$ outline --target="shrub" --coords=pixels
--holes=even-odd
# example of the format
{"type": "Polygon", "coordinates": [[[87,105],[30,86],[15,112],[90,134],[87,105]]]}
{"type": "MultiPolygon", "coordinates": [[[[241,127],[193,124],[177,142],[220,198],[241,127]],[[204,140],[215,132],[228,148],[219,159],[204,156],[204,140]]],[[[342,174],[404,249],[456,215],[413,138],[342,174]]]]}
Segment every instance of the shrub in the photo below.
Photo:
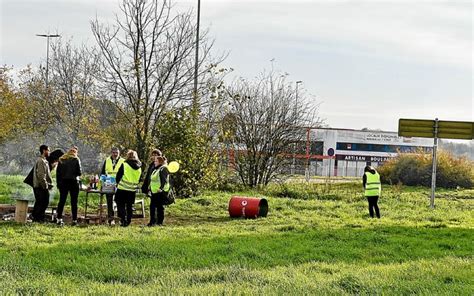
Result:
{"type": "MultiPolygon", "coordinates": [[[[432,160],[432,154],[427,154],[420,153],[416,154],[401,154],[397,157],[387,162],[382,166],[378,168],[383,183],[394,184],[400,183],[411,186],[421,185],[422,186],[431,186],[432,160]]],[[[447,151],[439,150],[437,160],[437,176],[436,181],[437,187],[450,188],[455,188],[458,186],[465,188],[472,188],[474,184],[473,162],[464,157],[456,157],[447,151]]]]}
{"type": "Polygon", "coordinates": [[[156,146],[161,149],[168,159],[168,161],[178,161],[180,164],[180,169],[177,173],[172,175],[172,181],[174,189],[178,196],[183,197],[191,197],[199,194],[203,188],[215,188],[219,180],[220,174],[218,163],[218,154],[212,150],[212,138],[209,134],[209,127],[204,123],[198,122],[195,109],[189,109],[181,108],[165,113],[162,117],[160,124],[160,133],[157,137],[156,146]]]}

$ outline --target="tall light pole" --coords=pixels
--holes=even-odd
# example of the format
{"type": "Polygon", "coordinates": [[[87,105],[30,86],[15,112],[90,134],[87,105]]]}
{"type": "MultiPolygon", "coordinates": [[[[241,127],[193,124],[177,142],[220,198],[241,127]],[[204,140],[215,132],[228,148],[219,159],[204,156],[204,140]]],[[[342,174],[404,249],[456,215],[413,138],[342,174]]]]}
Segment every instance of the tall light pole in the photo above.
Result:
{"type": "MultiPolygon", "coordinates": [[[[300,81],[296,81],[296,97],[294,111],[294,122],[295,126],[297,124],[298,100],[298,87],[300,83],[302,83],[301,79],[300,81]]],[[[296,144],[295,142],[294,147],[293,159],[292,172],[290,173],[295,174],[296,164],[296,144]]]]}
{"type": "Polygon", "coordinates": [[[200,5],[201,1],[199,0],[198,0],[197,15],[197,19],[196,38],[195,61],[194,85],[194,97],[195,103],[197,102],[198,88],[198,74],[199,54],[199,41],[200,21],[200,5]]]}
{"type": "Polygon", "coordinates": [[[298,88],[299,84],[300,84],[304,81],[298,80],[300,81],[296,81],[296,96],[295,109],[297,113],[298,98],[298,88]]]}
{"type": "Polygon", "coordinates": [[[46,89],[48,86],[48,81],[49,63],[49,50],[50,38],[56,38],[61,36],[57,34],[37,34],[35,35],[39,37],[43,37],[47,38],[47,53],[46,70],[46,89]]]}

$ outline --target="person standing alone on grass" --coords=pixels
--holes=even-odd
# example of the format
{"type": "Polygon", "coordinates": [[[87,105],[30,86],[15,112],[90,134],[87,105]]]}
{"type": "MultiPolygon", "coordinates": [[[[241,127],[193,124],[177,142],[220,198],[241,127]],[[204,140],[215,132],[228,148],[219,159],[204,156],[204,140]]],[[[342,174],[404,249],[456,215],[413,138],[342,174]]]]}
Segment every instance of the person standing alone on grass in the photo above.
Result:
{"type": "MultiPolygon", "coordinates": [[[[125,160],[120,156],[120,150],[115,147],[111,149],[111,156],[107,158],[104,162],[101,173],[103,175],[112,176],[116,178],[117,173],[119,169],[125,160]]],[[[114,216],[113,204],[114,194],[106,194],[107,203],[108,217],[108,221],[109,225],[115,225],[114,216]]]]}
{"type": "Polygon", "coordinates": [[[162,156],[156,156],[154,163],[154,169],[150,176],[149,185],[149,190],[151,191],[150,212],[150,222],[146,225],[150,227],[156,225],[163,225],[164,217],[164,207],[169,190],[170,190],[169,173],[168,169],[166,165],[166,159],[162,156]]]}
{"type": "Polygon", "coordinates": [[[57,224],[61,226],[64,225],[62,215],[68,194],[69,193],[71,197],[72,225],[77,225],[78,200],[79,190],[79,178],[82,174],[81,163],[78,157],[78,151],[77,147],[72,147],[68,152],[59,158],[59,163],[57,167],[57,184],[60,194],[60,198],[57,210],[57,224]]]}
{"type": "Polygon", "coordinates": [[[118,215],[121,220],[121,226],[126,227],[130,225],[133,212],[133,205],[135,201],[136,191],[137,190],[141,174],[141,164],[136,151],[128,150],[125,162],[120,167],[117,173],[116,179],[117,183],[117,190],[115,195],[115,199],[117,206],[118,215]]]}
{"type": "Polygon", "coordinates": [[[33,171],[33,188],[35,200],[32,216],[32,220],[35,222],[44,222],[45,212],[48,206],[49,202],[49,197],[50,195],[49,190],[53,188],[51,175],[49,165],[47,159],[49,155],[49,147],[45,145],[41,145],[39,149],[41,154],[38,158],[35,164],[33,171]]]}
{"type": "Polygon", "coordinates": [[[381,187],[380,176],[378,172],[372,167],[367,165],[364,169],[363,182],[363,186],[365,191],[364,194],[367,198],[369,207],[369,213],[371,218],[374,218],[374,209],[375,211],[376,218],[380,218],[380,214],[378,204],[378,199],[381,193],[381,187]]]}

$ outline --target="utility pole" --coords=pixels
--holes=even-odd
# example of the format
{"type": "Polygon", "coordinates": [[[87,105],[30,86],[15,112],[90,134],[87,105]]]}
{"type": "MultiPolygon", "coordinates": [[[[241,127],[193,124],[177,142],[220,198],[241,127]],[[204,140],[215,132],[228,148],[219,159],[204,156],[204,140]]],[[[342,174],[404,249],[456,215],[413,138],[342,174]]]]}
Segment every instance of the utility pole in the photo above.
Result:
{"type": "Polygon", "coordinates": [[[199,0],[198,0],[197,14],[197,18],[196,39],[195,60],[194,86],[194,102],[197,103],[198,89],[198,83],[199,53],[199,41],[200,21],[200,5],[201,1],[199,0]]]}
{"type": "Polygon", "coordinates": [[[45,82],[46,88],[48,88],[48,82],[49,64],[49,56],[50,38],[56,38],[61,36],[57,34],[37,34],[35,35],[39,37],[43,37],[47,38],[47,53],[46,70],[46,84],[45,82]]]}
{"type": "MultiPolygon", "coordinates": [[[[298,102],[298,87],[300,83],[302,83],[301,79],[300,81],[296,81],[296,96],[294,112],[294,123],[296,126],[297,122],[298,102]]],[[[291,174],[293,175],[295,174],[296,164],[296,142],[294,145],[292,169],[291,174]]]]}
{"type": "Polygon", "coordinates": [[[436,182],[437,166],[437,158],[438,138],[439,126],[439,122],[438,118],[435,119],[434,130],[434,139],[432,165],[432,173],[431,186],[430,207],[433,208],[435,207],[434,201],[435,197],[436,182]]]}

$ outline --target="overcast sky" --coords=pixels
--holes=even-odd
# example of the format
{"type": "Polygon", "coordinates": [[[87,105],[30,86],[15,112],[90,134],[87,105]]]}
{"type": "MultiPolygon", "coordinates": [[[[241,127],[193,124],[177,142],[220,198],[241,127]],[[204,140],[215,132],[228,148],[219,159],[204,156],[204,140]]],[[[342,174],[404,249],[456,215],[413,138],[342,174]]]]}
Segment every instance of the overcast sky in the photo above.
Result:
{"type": "MultiPolygon", "coordinates": [[[[321,103],[320,114],[330,127],[359,129],[364,127],[396,131],[399,118],[413,118],[473,121],[474,112],[473,93],[473,6],[471,1],[297,1],[275,1],[201,0],[201,25],[210,28],[210,35],[216,40],[215,51],[230,53],[224,65],[233,68],[238,76],[253,77],[263,70],[272,67],[271,58],[275,69],[290,73],[292,81],[303,80],[302,86],[310,97],[321,103]]],[[[0,63],[19,69],[29,64],[36,65],[46,56],[46,41],[34,34],[51,32],[60,34],[77,42],[94,43],[89,21],[96,16],[104,20],[111,20],[118,7],[118,0],[57,0],[0,0],[1,7],[0,63]]],[[[196,5],[197,1],[178,1],[177,9],[189,9],[196,5]]]]}

